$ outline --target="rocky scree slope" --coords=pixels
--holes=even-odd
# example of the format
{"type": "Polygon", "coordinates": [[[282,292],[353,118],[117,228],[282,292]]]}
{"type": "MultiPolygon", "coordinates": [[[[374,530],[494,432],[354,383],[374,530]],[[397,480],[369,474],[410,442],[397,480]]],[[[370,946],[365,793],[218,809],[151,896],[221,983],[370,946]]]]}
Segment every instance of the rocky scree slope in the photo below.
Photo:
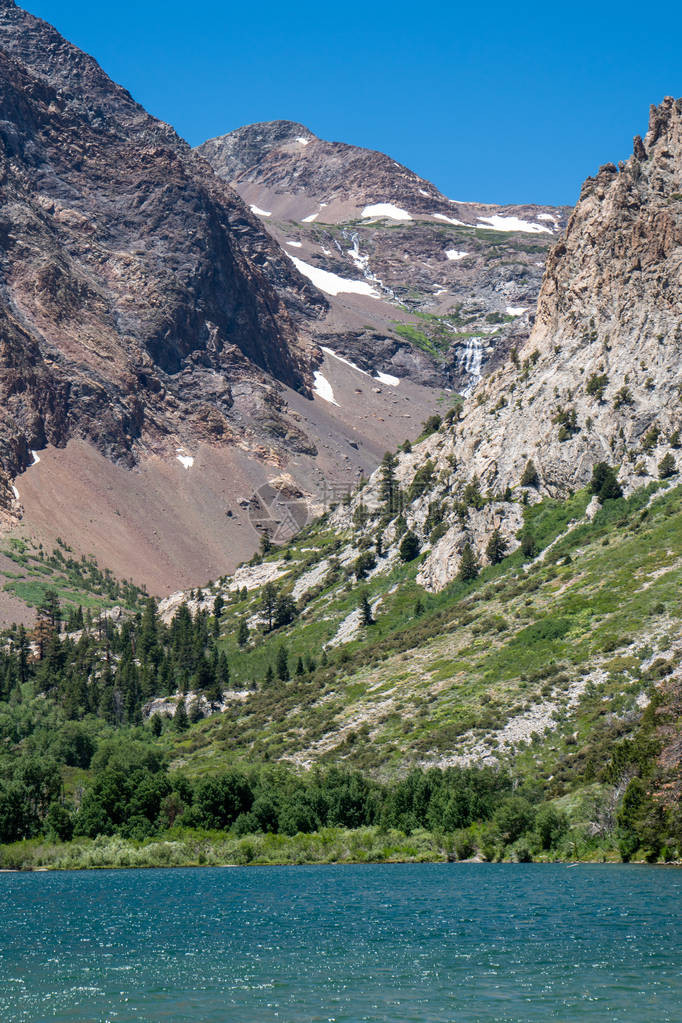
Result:
{"type": "MultiPolygon", "coordinates": [[[[52,27],[5,0],[0,5],[0,463],[5,475],[4,505],[9,504],[8,479],[31,464],[30,449],[63,444],[72,436],[84,437],[112,459],[131,466],[142,453],[167,453],[190,439],[222,444],[231,439],[240,422],[240,405],[246,405],[251,418],[260,405],[277,418],[280,382],[309,395],[317,352],[306,335],[306,325],[327,310],[324,298],[294,267],[244,204],[172,130],[148,115],[125,90],[110,81],[94,60],[66,42],[52,27]]],[[[297,446],[296,426],[290,423],[288,444],[297,446]]]]}
{"type": "MultiPolygon", "coordinates": [[[[433,520],[433,504],[439,506],[439,531],[448,530],[434,546],[420,578],[428,588],[441,588],[458,573],[462,546],[469,541],[481,554],[494,527],[499,529],[512,545],[520,524],[521,502],[536,501],[542,496],[564,497],[589,482],[595,463],[606,462],[618,470],[620,483],[627,494],[659,476],[661,463],[667,458],[664,474],[677,472],[682,424],[682,394],[679,367],[682,344],[682,100],[666,99],[651,111],[649,130],[644,141],[636,137],[633,156],[618,168],[608,164],[586,182],[565,234],[550,253],[539,299],[535,325],[528,341],[478,387],[470,399],[450,414],[444,426],[409,452],[400,453],[394,472],[398,487],[417,494],[402,511],[406,524],[425,540],[433,520]],[[427,485],[414,488],[414,480],[428,462],[427,485]]],[[[383,514],[382,494],[384,471],[379,469],[349,508],[337,511],[338,520],[351,517],[362,503],[376,516],[383,514]]]]}
{"type": "Polygon", "coordinates": [[[250,205],[296,264],[324,290],[329,289],[330,312],[317,332],[321,342],[364,365],[430,383],[439,382],[461,390],[477,382],[486,363],[492,364],[514,343],[520,344],[527,336],[548,248],[567,223],[568,209],[533,205],[499,206],[449,200],[431,183],[380,152],[320,139],[302,125],[284,120],[246,126],[203,144],[198,150],[250,205]]]}

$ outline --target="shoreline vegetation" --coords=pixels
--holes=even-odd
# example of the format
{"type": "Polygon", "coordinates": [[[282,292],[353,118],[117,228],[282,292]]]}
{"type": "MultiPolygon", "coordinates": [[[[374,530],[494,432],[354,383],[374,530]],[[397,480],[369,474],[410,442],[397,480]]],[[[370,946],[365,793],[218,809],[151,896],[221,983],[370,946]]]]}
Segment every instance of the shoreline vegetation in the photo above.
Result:
{"type": "MultiPolygon", "coordinates": [[[[226,833],[175,829],[145,840],[127,839],[117,835],[61,842],[42,839],[30,839],[0,846],[0,872],[65,870],[251,866],[318,865],[462,862],[618,863],[622,860],[615,842],[597,845],[580,840],[571,840],[561,849],[531,851],[527,847],[491,850],[487,856],[474,843],[474,836],[444,835],[420,829],[408,835],[399,830],[367,827],[358,829],[324,828],[317,832],[290,836],[279,834],[258,834],[242,836],[226,833]]],[[[630,862],[651,863],[655,861],[634,859],[630,862]]],[[[666,865],[677,865],[680,861],[670,860],[666,865]]]]}

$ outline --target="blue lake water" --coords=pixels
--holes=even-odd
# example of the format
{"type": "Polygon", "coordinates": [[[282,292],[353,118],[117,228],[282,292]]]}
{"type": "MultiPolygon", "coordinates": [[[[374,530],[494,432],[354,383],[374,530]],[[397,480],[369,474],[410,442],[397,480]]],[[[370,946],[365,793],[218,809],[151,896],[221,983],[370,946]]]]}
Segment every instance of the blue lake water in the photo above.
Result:
{"type": "Polygon", "coordinates": [[[593,1021],[603,1023],[680,1023],[682,1019],[682,869],[635,866],[607,866],[447,864],[76,872],[0,875],[0,1019],[3,1023],[53,1021],[137,1021],[268,1023],[384,1021],[431,1023],[524,1023],[593,1021]]]}

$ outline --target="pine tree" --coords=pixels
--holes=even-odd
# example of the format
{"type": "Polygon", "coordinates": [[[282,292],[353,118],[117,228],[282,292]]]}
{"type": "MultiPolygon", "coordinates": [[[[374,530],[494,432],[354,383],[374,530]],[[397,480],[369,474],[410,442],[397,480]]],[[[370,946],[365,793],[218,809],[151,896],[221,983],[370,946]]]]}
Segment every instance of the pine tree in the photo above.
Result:
{"type": "Polygon", "coordinates": [[[658,464],[659,478],[663,480],[667,479],[674,475],[677,471],[675,459],[671,452],[668,452],[658,464]]]}
{"type": "Polygon", "coordinates": [[[182,732],[187,730],[189,726],[189,721],[185,705],[185,700],[181,697],[177,705],[175,714],[173,718],[173,726],[176,731],[182,732]]]}
{"type": "Polygon", "coordinates": [[[161,652],[159,646],[158,635],[159,629],[158,612],[156,601],[150,597],[145,604],[140,625],[138,647],[138,653],[142,662],[149,661],[157,665],[161,652]]]}
{"type": "Polygon", "coordinates": [[[265,683],[267,687],[273,684],[274,678],[274,673],[272,665],[268,665],[265,676],[265,683]]]}
{"type": "Polygon", "coordinates": [[[297,609],[296,604],[292,596],[288,594],[280,594],[277,598],[274,614],[274,628],[280,628],[291,623],[294,619],[297,613],[297,609]]]}
{"type": "Polygon", "coordinates": [[[290,680],[290,674],[288,660],[288,652],[286,647],[282,643],[277,652],[277,676],[279,680],[286,682],[290,680]]]}
{"type": "Polygon", "coordinates": [[[370,603],[366,592],[363,592],[360,599],[359,608],[361,625],[366,627],[374,624],[374,620],[370,603]]]}
{"type": "Polygon", "coordinates": [[[215,598],[213,606],[213,635],[216,640],[219,636],[220,632],[220,621],[224,605],[224,600],[221,594],[218,594],[215,598]]]}
{"type": "Polygon", "coordinates": [[[521,487],[536,487],[539,482],[539,476],[532,460],[528,460],[521,478],[520,483],[521,487]]]}
{"type": "Polygon", "coordinates": [[[381,464],[381,479],[380,484],[379,497],[384,507],[385,513],[391,517],[397,512],[397,492],[398,490],[395,477],[395,469],[397,466],[397,460],[391,452],[386,452],[381,464]]]}
{"type": "Polygon", "coordinates": [[[267,624],[267,632],[272,631],[278,596],[278,589],[274,583],[268,581],[262,589],[261,600],[261,607],[266,618],[267,624]]]}
{"type": "Polygon", "coordinates": [[[419,554],[420,548],[420,542],[416,535],[409,529],[402,538],[399,549],[399,555],[402,561],[406,563],[413,560],[419,554]]]}
{"type": "Polygon", "coordinates": [[[460,580],[466,582],[474,580],[479,575],[479,564],[475,554],[470,544],[466,543],[462,551],[458,576],[460,580]]]}
{"type": "Polygon", "coordinates": [[[590,489],[598,498],[601,503],[609,499],[616,499],[622,497],[622,489],[617,479],[616,472],[605,462],[598,462],[593,468],[593,472],[590,484],[590,489]]]}
{"type": "Polygon", "coordinates": [[[296,669],[296,676],[300,678],[305,674],[304,662],[300,655],[298,658],[296,669]]]}
{"type": "Polygon", "coordinates": [[[508,541],[502,535],[497,527],[492,533],[486,548],[486,557],[492,565],[500,563],[504,558],[508,548],[508,541]]]}
{"type": "Polygon", "coordinates": [[[243,647],[247,644],[249,637],[249,630],[246,618],[241,618],[239,624],[237,635],[238,646],[243,647]]]}

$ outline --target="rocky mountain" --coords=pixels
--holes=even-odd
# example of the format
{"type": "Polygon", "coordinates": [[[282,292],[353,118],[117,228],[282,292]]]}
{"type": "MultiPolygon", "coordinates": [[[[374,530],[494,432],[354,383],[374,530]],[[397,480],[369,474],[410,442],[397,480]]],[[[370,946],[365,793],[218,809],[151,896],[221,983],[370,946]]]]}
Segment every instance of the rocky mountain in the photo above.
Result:
{"type": "Polygon", "coordinates": [[[290,261],[248,207],[170,128],[151,117],[88,56],[9,0],[0,0],[0,503],[6,525],[21,519],[23,530],[51,544],[59,535],[85,553],[92,551],[120,574],[132,574],[157,589],[201,579],[241,560],[259,541],[239,505],[282,474],[318,507],[322,486],[339,486],[372,468],[386,443],[372,438],[367,416],[380,417],[394,441],[418,429],[435,396],[424,388],[370,385],[364,416],[341,411],[341,396],[363,388],[346,384],[346,367],[341,366],[333,402],[321,397],[314,378],[322,357],[312,332],[328,313],[327,299],[290,261]]]}
{"type": "Polygon", "coordinates": [[[248,126],[202,144],[197,150],[252,208],[301,271],[326,292],[332,311],[318,331],[323,343],[360,364],[430,383],[437,381],[462,391],[478,381],[486,364],[494,364],[513,343],[520,343],[527,336],[548,249],[566,225],[568,209],[533,205],[499,206],[449,200],[432,184],[382,153],[320,139],[299,123],[276,121],[248,126]]]}
{"type": "MultiPolygon", "coordinates": [[[[517,545],[523,505],[545,496],[565,497],[590,481],[595,464],[605,462],[617,469],[619,482],[626,494],[679,468],[682,424],[679,369],[682,339],[682,101],[668,98],[652,109],[646,139],[635,138],[633,155],[618,167],[610,163],[586,181],[565,235],[550,251],[533,329],[524,345],[512,351],[506,363],[486,378],[444,427],[408,453],[400,453],[394,475],[404,490],[417,495],[404,512],[407,525],[427,542],[432,503],[442,508],[441,534],[421,569],[421,581],[429,588],[440,589],[458,574],[463,546],[471,542],[481,557],[494,527],[504,531],[511,546],[517,545]],[[414,480],[427,461],[430,467],[428,485],[414,489],[414,480]],[[471,501],[472,487],[482,495],[471,501]]],[[[356,502],[380,509],[383,474],[379,469],[356,502]]]]}
{"type": "Polygon", "coordinates": [[[3,333],[6,337],[3,407],[15,426],[13,439],[3,438],[5,467],[17,470],[29,465],[28,449],[63,443],[76,431],[116,459],[135,462],[134,443],[149,451],[172,450],[198,427],[209,439],[229,435],[234,396],[229,381],[248,374],[256,391],[263,372],[307,394],[312,382],[313,353],[296,324],[324,313],[324,298],[294,271],[243,204],[217,181],[173,132],[147,115],[124,90],[108,81],[94,61],[65,42],[53,29],[5,1],[0,8],[3,209],[2,224],[3,333]]]}

